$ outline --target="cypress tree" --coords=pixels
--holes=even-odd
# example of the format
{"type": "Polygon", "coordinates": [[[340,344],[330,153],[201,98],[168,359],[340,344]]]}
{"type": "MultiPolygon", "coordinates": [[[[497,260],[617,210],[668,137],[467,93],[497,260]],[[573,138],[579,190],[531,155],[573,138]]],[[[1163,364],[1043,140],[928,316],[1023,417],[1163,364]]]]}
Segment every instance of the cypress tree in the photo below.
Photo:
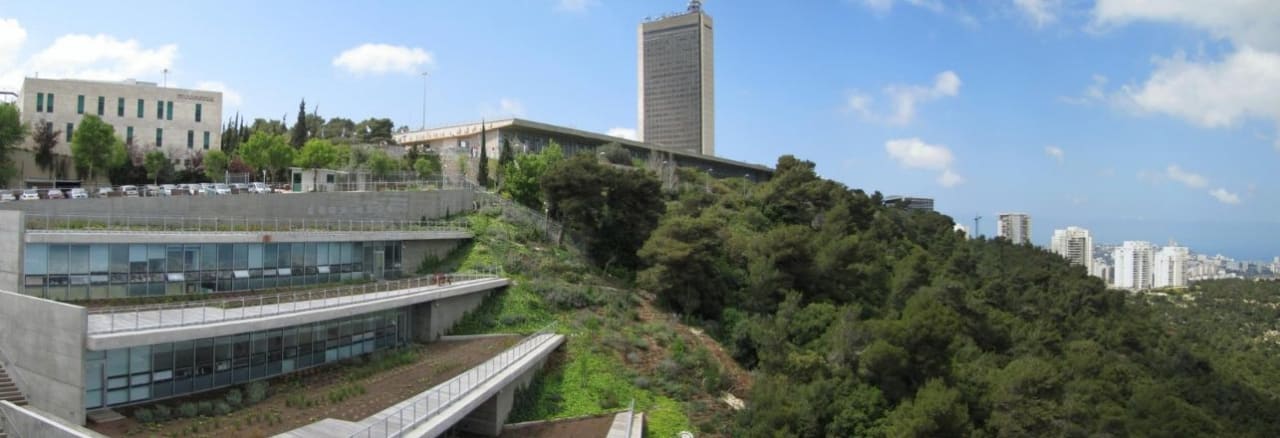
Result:
{"type": "Polygon", "coordinates": [[[301,148],[306,142],[308,138],[308,132],[306,124],[305,99],[303,99],[300,104],[296,122],[292,129],[290,144],[296,148],[301,148]]]}
{"type": "Polygon", "coordinates": [[[487,135],[484,123],[482,119],[481,144],[481,150],[479,158],[479,168],[477,174],[477,181],[480,186],[488,188],[489,184],[488,166],[487,147],[487,135]]]}

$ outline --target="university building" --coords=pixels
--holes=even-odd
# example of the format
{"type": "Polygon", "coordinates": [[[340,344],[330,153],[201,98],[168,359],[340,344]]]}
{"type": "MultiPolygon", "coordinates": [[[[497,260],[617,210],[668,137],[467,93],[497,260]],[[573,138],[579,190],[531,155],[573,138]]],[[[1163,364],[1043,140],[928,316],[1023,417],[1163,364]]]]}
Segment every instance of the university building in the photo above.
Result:
{"type": "MultiPolygon", "coordinates": [[[[85,115],[94,115],[113,126],[118,137],[127,145],[132,145],[139,155],[155,150],[164,151],[179,169],[187,164],[192,157],[221,147],[222,97],[221,92],[162,87],[154,83],[131,80],[117,82],[64,79],[24,78],[18,102],[22,122],[34,129],[41,124],[61,132],[53,152],[59,157],[71,157],[71,138],[85,115]]],[[[46,172],[34,163],[35,142],[29,137],[23,148],[28,153],[15,155],[20,158],[18,179],[2,185],[20,185],[47,184],[59,179],[74,179],[74,167],[68,159],[61,169],[46,172]]]]}

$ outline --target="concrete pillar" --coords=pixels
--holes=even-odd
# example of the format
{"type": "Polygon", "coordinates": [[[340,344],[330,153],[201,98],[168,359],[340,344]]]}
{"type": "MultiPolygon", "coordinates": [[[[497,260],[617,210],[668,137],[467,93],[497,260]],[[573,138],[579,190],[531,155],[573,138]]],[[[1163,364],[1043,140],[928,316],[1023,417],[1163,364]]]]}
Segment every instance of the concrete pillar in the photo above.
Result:
{"type": "Polygon", "coordinates": [[[0,211],[0,290],[4,290],[17,293],[24,293],[22,279],[24,266],[25,246],[25,217],[22,211],[0,211]]]}
{"type": "Polygon", "coordinates": [[[466,315],[479,307],[490,292],[486,291],[461,295],[415,305],[412,309],[414,340],[421,343],[435,342],[466,315]]]}
{"type": "Polygon", "coordinates": [[[483,436],[495,437],[499,435],[512,409],[516,388],[508,386],[490,398],[457,423],[455,430],[483,436]]]}

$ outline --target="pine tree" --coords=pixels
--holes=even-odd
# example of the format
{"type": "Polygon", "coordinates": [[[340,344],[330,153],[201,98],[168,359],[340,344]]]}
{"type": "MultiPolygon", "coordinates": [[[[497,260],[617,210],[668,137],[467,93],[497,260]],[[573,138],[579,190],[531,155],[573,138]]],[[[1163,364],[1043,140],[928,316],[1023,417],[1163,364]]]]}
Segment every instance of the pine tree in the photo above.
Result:
{"type": "Polygon", "coordinates": [[[479,159],[477,177],[477,182],[481,187],[488,188],[489,184],[487,146],[487,135],[483,121],[482,120],[481,143],[481,149],[479,159]]]}
{"type": "Polygon", "coordinates": [[[290,144],[296,148],[300,148],[308,141],[308,132],[306,122],[305,99],[301,101],[296,122],[292,129],[290,144]]]}

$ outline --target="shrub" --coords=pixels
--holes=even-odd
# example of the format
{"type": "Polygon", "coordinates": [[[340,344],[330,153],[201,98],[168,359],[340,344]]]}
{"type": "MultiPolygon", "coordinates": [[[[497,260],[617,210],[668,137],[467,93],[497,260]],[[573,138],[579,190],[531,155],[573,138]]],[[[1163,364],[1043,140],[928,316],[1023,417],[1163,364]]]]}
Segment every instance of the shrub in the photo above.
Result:
{"type": "Polygon", "coordinates": [[[198,403],[199,414],[205,416],[213,416],[215,413],[214,405],[212,401],[205,400],[198,403]]]}
{"type": "Polygon", "coordinates": [[[181,416],[185,418],[193,418],[199,415],[198,407],[195,403],[187,402],[181,404],[178,409],[181,416]]]}
{"type": "Polygon", "coordinates": [[[155,406],[155,420],[158,422],[167,420],[171,418],[172,412],[171,408],[166,405],[161,404],[155,406]]]}
{"type": "Polygon", "coordinates": [[[247,400],[249,404],[255,404],[265,399],[267,395],[268,384],[264,381],[258,381],[252,382],[247,386],[247,392],[248,396],[247,400]]]}
{"type": "Polygon", "coordinates": [[[232,407],[227,402],[223,401],[217,401],[214,405],[214,413],[217,415],[226,415],[232,412],[232,407]]]}
{"type": "Polygon", "coordinates": [[[641,376],[634,379],[633,383],[637,388],[644,389],[648,389],[651,384],[650,380],[645,377],[641,376]]]}
{"type": "Polygon", "coordinates": [[[243,400],[241,391],[237,388],[238,389],[233,389],[228,392],[225,397],[225,400],[228,405],[233,408],[237,408],[241,406],[243,400]]]}
{"type": "Polygon", "coordinates": [[[524,315],[509,314],[501,317],[499,321],[502,325],[507,326],[513,326],[518,325],[524,323],[527,319],[524,315]]]}
{"type": "Polygon", "coordinates": [[[152,410],[145,408],[139,408],[141,409],[136,409],[133,413],[134,418],[139,422],[145,424],[154,422],[155,420],[154,414],[152,410]]]}

